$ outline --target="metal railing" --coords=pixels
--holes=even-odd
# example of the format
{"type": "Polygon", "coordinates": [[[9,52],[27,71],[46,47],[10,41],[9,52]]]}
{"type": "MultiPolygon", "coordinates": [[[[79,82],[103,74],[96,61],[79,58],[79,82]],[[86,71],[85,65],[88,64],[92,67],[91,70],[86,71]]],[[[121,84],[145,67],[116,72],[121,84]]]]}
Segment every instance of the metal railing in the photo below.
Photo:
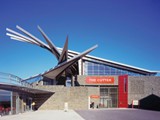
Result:
{"type": "Polygon", "coordinates": [[[31,87],[33,86],[29,83],[25,81],[22,81],[22,79],[14,75],[7,73],[0,72],[0,83],[2,83],[14,85],[23,86],[27,87],[31,87]]]}

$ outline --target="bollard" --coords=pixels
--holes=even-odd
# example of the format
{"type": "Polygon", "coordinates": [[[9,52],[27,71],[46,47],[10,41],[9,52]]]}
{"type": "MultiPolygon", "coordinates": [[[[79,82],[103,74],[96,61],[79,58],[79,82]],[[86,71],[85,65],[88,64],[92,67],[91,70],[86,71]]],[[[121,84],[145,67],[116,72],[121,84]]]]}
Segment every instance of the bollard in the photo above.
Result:
{"type": "Polygon", "coordinates": [[[68,112],[68,103],[66,101],[64,104],[64,111],[67,112],[68,112]]]}

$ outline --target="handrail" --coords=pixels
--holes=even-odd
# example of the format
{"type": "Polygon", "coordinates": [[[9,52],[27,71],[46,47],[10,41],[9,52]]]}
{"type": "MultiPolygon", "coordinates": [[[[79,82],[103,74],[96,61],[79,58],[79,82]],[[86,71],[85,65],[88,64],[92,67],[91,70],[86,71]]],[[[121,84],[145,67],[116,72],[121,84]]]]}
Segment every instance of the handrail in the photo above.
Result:
{"type": "Polygon", "coordinates": [[[9,73],[6,73],[0,72],[0,83],[5,83],[9,84],[22,86],[27,87],[31,87],[33,86],[29,83],[25,81],[21,81],[23,80],[19,77],[9,73]]]}

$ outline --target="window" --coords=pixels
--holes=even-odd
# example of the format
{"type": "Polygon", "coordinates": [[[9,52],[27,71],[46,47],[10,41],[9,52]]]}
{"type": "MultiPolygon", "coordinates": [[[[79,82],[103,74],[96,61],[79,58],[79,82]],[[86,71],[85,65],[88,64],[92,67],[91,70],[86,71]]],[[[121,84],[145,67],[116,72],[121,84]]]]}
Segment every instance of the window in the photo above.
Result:
{"type": "Polygon", "coordinates": [[[127,81],[125,77],[124,79],[124,91],[126,94],[127,90],[127,81]]]}
{"type": "Polygon", "coordinates": [[[126,74],[130,76],[143,76],[145,75],[141,74],[130,71],[127,70],[114,67],[104,64],[96,62],[84,61],[84,75],[122,75],[126,74]]]}

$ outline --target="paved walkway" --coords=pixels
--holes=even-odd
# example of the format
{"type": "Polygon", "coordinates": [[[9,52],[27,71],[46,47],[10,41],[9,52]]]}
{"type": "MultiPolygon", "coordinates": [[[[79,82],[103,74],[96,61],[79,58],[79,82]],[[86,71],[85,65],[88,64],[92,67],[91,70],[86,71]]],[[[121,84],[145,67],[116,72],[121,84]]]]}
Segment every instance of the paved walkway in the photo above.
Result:
{"type": "Polygon", "coordinates": [[[0,117],[0,120],[84,120],[81,116],[74,111],[72,110],[67,111],[69,112],[65,112],[62,110],[42,110],[38,111],[32,112],[21,113],[23,114],[14,115],[4,116],[0,117]]]}
{"type": "Polygon", "coordinates": [[[102,109],[96,110],[97,109],[93,110],[77,110],[76,112],[80,115],[86,120],[160,120],[160,111],[151,111],[147,110],[133,109],[102,109]]]}
{"type": "Polygon", "coordinates": [[[43,110],[32,112],[28,112],[21,114],[16,115],[12,115],[0,117],[0,120],[159,120],[160,116],[160,112],[156,111],[141,110],[135,109],[96,109],[92,110],[93,109],[89,110],[77,110],[76,112],[72,110],[67,111],[69,112],[65,112],[62,110],[47,110],[41,111],[43,110]]]}

